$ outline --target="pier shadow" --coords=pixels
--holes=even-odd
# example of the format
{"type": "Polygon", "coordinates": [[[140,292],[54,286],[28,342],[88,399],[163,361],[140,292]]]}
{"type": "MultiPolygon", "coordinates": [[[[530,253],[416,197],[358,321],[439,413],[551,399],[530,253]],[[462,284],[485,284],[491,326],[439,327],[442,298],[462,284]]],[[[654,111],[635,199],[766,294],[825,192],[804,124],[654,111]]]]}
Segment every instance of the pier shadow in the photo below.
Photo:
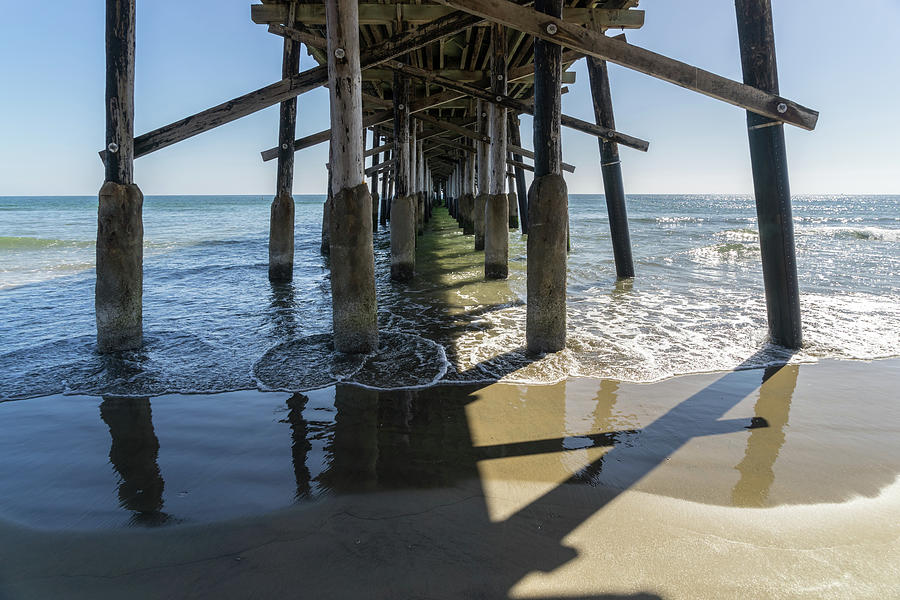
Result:
{"type": "MultiPolygon", "coordinates": [[[[624,492],[628,491],[695,438],[751,431],[744,460],[736,467],[743,475],[734,492],[737,506],[755,505],[746,498],[765,498],[773,481],[772,468],[779,452],[754,441],[754,432],[785,424],[797,375],[796,366],[781,364],[761,370],[742,369],[757,362],[754,356],[739,370],[724,374],[703,389],[683,399],[651,423],[643,427],[615,428],[612,424],[619,383],[604,380],[594,400],[593,424],[573,433],[566,431],[564,398],[548,410],[546,394],[516,391],[522,416],[534,410],[534,419],[555,418],[561,435],[510,442],[483,443],[484,438],[501,438],[515,431],[516,423],[503,420],[499,412],[480,422],[472,422],[471,406],[482,399],[485,384],[441,385],[424,390],[377,391],[339,383],[335,389],[335,418],[326,449],[326,469],[313,478],[313,484],[332,494],[369,494],[395,490],[462,489],[475,486],[474,503],[465,514],[465,527],[441,542],[452,565],[462,552],[471,561],[473,544],[484,552],[485,567],[492,571],[489,589],[508,595],[528,574],[552,572],[579,558],[578,552],[565,544],[566,538],[624,492]],[[588,451],[603,453],[503,518],[490,514],[491,461],[556,454],[562,462],[567,454],[588,451]],[[728,412],[762,387],[753,418],[724,419],[728,412]]],[[[306,428],[292,417],[292,453],[299,491],[311,485],[303,451],[308,446],[306,428]]],[[[521,471],[504,467],[504,476],[528,482],[538,476],[525,465],[521,471]]],[[[583,598],[657,598],[650,594],[623,596],[600,594],[583,598]]],[[[437,515],[433,524],[436,535],[447,535],[446,526],[437,515]]],[[[293,414],[301,401],[296,394],[288,402],[293,414]]]]}

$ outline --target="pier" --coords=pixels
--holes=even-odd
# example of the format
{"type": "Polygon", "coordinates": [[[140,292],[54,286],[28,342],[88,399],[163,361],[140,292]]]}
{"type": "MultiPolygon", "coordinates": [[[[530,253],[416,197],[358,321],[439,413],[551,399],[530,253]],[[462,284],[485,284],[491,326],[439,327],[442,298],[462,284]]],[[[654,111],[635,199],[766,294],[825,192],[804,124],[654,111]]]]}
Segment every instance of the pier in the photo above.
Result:
{"type": "Polygon", "coordinates": [[[96,308],[98,350],[105,352],[135,349],[142,345],[142,194],[133,177],[133,160],[276,104],[281,105],[277,146],[262,151],[262,160],[277,160],[277,182],[269,226],[269,278],[276,283],[293,279],[294,239],[293,161],[296,153],[319,143],[330,144],[328,199],[324,206],[322,251],[330,257],[335,350],[347,353],[369,353],[378,347],[372,234],[382,227],[390,228],[392,279],[401,284],[416,279],[415,249],[437,204],[446,205],[476,252],[484,251],[484,278],[507,278],[510,230],[519,227],[528,240],[526,348],[534,354],[561,351],[566,345],[566,267],[569,229],[568,204],[561,127],[597,138],[617,277],[640,277],[632,257],[619,146],[647,152],[650,142],[616,129],[606,64],[612,62],[746,110],[770,340],[794,350],[803,344],[783,125],[813,130],[819,113],[779,95],[770,0],[735,0],[744,81],[737,82],[630,43],[617,31],[640,28],[646,19],[636,0],[538,0],[528,5],[508,0],[439,0],[435,2],[267,1],[249,6],[252,21],[284,39],[281,80],[149,132],[134,136],[135,0],[106,0],[106,146],[100,153],[106,167],[98,214],[96,308]],[[582,57],[587,60],[595,117],[593,124],[561,112],[561,94],[576,81],[569,67],[582,57]],[[330,92],[330,129],[297,139],[298,97],[324,85],[330,92]],[[532,150],[525,148],[519,128],[521,114],[533,116],[532,150]],[[316,61],[316,67],[299,71],[302,48],[316,61]],[[535,173],[530,189],[525,189],[525,170],[535,173]]]}

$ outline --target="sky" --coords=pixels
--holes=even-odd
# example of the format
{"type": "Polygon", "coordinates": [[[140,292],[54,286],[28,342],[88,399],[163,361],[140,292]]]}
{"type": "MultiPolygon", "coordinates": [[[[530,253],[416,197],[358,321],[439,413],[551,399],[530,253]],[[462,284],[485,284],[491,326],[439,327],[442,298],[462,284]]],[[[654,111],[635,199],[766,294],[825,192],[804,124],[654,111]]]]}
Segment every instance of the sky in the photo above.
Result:
{"type": "MultiPolygon", "coordinates": [[[[895,40],[900,22],[900,0],[874,0],[850,11],[845,1],[773,0],[781,95],[821,112],[817,130],[810,132],[785,126],[792,193],[800,193],[900,194],[900,51],[895,40]]],[[[104,2],[28,2],[0,0],[0,195],[95,195],[103,182],[103,168],[96,152],[104,146],[104,2]]],[[[137,0],[135,134],[140,134],[281,79],[281,39],[249,20],[250,0],[137,0]]],[[[621,148],[626,193],[752,193],[752,185],[744,110],[617,66],[609,66],[617,130],[651,141],[649,153],[621,148]]],[[[262,163],[259,153],[277,142],[278,112],[277,105],[136,160],[135,179],[145,194],[274,194],[276,161],[262,163]]],[[[643,29],[626,31],[629,42],[736,80],[742,80],[733,3],[726,0],[641,0],[647,21],[643,29]]],[[[602,193],[597,139],[563,128],[563,159],[577,167],[567,178],[570,193],[602,193]]],[[[296,153],[294,193],[322,194],[326,187],[327,143],[296,153]]],[[[328,128],[328,91],[322,87],[299,98],[298,137],[328,128]]],[[[585,61],[572,66],[578,77],[563,98],[564,113],[594,121],[585,61]]],[[[523,143],[532,148],[530,118],[523,117],[523,143]]],[[[301,70],[315,64],[304,52],[301,70]]]]}

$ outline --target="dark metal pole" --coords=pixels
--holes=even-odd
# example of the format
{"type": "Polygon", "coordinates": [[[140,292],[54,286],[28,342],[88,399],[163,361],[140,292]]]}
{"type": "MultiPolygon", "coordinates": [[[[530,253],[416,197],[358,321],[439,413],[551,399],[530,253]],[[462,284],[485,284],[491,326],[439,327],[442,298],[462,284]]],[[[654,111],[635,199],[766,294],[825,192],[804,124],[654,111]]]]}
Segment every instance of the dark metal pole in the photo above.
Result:
{"type": "MultiPolygon", "coordinates": [[[[799,348],[802,344],[801,319],[789,182],[783,124],[747,111],[748,132],[757,212],[770,337],[773,342],[791,348],[799,348]]],[[[744,83],[773,94],[779,93],[771,4],[770,0],[735,0],[744,83]]],[[[775,110],[783,113],[788,107],[780,104],[775,110]]]]}
{"type": "MultiPolygon", "coordinates": [[[[624,189],[618,146],[615,142],[599,139],[600,157],[604,188],[617,275],[619,279],[634,277],[634,270],[624,189]]],[[[587,57],[587,62],[596,122],[598,125],[614,129],[615,123],[606,62],[592,57],[587,57]]]]}

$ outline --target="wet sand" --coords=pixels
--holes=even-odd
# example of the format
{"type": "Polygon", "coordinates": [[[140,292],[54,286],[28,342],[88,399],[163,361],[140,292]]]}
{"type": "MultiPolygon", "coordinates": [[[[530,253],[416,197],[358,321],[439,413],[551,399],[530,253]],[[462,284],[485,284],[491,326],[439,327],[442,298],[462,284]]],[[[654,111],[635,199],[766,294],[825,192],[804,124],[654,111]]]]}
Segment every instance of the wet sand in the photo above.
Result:
{"type": "Polygon", "coordinates": [[[421,390],[381,392],[344,385],[302,394],[249,392],[136,399],[57,396],[0,405],[0,598],[527,598],[883,598],[900,596],[900,359],[867,363],[838,361],[678,377],[649,385],[579,378],[548,386],[444,385],[421,390]]]}

